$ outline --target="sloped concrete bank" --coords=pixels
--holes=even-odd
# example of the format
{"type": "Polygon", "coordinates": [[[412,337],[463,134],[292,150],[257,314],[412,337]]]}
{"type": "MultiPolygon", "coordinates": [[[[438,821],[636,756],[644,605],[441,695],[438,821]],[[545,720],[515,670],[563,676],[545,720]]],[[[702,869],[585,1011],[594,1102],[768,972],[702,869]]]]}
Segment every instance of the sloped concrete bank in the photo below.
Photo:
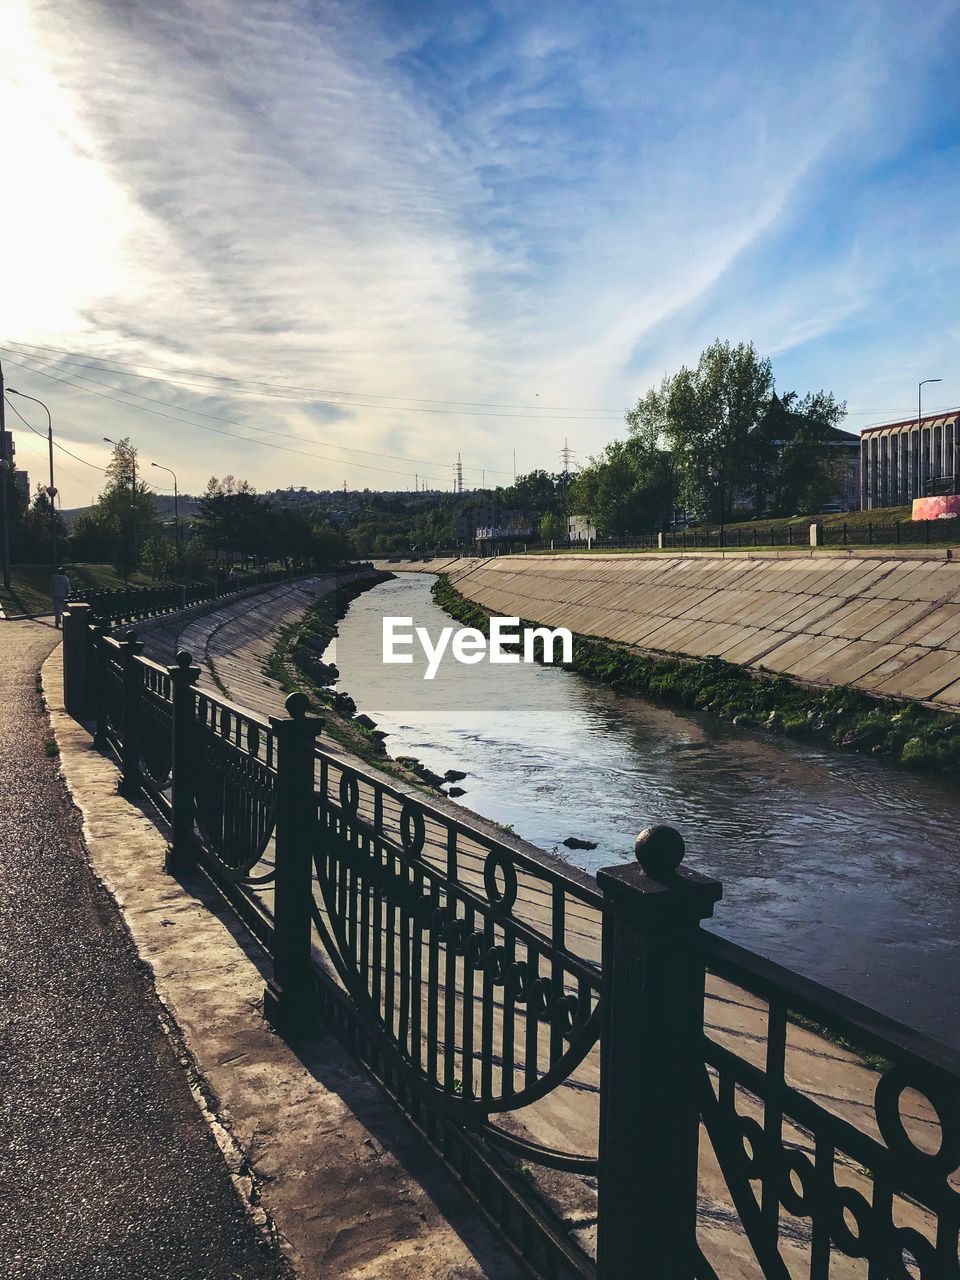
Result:
{"type": "Polygon", "coordinates": [[[745,667],[787,675],[817,685],[851,685],[878,696],[917,699],[954,712],[960,705],[960,565],[949,550],[933,556],[829,553],[767,556],[753,554],[516,556],[391,563],[382,567],[448,574],[452,586],[469,600],[496,614],[521,617],[652,652],[696,658],[714,656],[745,667]]]}

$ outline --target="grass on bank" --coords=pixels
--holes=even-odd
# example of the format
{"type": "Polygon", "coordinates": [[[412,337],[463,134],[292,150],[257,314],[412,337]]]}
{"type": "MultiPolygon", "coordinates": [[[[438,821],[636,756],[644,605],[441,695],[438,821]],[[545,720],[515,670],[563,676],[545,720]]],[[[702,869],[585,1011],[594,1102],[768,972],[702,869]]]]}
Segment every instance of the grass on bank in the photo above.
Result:
{"type": "MultiPolygon", "coordinates": [[[[789,517],[760,518],[728,523],[723,526],[726,533],[735,537],[737,532],[752,533],[753,529],[784,529],[790,526],[807,531],[811,523],[818,523],[826,527],[839,528],[846,524],[849,531],[865,531],[869,525],[884,526],[911,520],[912,507],[908,505],[879,509],[860,510],[818,515],[797,515],[789,517]]],[[[688,534],[718,533],[721,526],[715,521],[687,529],[688,534]]]]}
{"type": "MultiPolygon", "coordinates": [[[[960,766],[960,717],[912,702],[873,698],[847,684],[820,689],[804,687],[785,676],[762,671],[755,672],[713,656],[702,660],[654,656],[605,640],[575,634],[571,669],[609,685],[642,693],[658,701],[706,712],[742,727],[760,727],[791,736],[824,741],[833,747],[876,755],[919,770],[942,773],[960,766]]],[[[435,602],[458,621],[487,633],[489,613],[457,592],[445,574],[439,574],[432,589],[435,602]]]]}
{"type": "MultiPolygon", "coordinates": [[[[53,569],[48,565],[13,565],[11,569],[11,587],[8,592],[0,584],[0,605],[7,614],[36,614],[52,612],[50,588],[53,569]]],[[[126,586],[152,586],[157,585],[148,576],[140,572],[133,574],[127,584],[110,564],[71,564],[66,569],[75,593],[81,587],[89,590],[100,589],[122,589],[126,586]]]]}
{"type": "MultiPolygon", "coordinates": [[[[20,614],[35,615],[53,612],[50,591],[52,572],[50,565],[12,565],[11,570],[11,588],[7,592],[0,583],[0,607],[9,616],[20,614]]],[[[99,563],[81,564],[67,563],[66,568],[74,596],[78,597],[84,590],[122,590],[127,588],[169,586],[180,583],[189,585],[212,580],[212,573],[207,579],[190,576],[180,577],[174,576],[158,581],[142,570],[137,570],[125,581],[112,565],[99,563]]]]}
{"type": "Polygon", "coordinates": [[[353,719],[349,702],[345,705],[331,688],[319,682],[317,673],[322,654],[337,634],[339,624],[353,599],[363,591],[394,575],[385,572],[374,578],[339,584],[337,588],[308,609],[300,620],[285,627],[279,632],[263,669],[264,674],[277,681],[284,693],[303,692],[310,698],[314,712],[324,716],[323,733],[357,757],[404,782],[423,785],[410,770],[388,756],[375,732],[353,719]]]}
{"type": "MultiPolygon", "coordinates": [[[[779,550],[788,548],[785,531],[790,528],[796,532],[791,547],[800,550],[808,547],[809,526],[815,522],[829,529],[847,528],[847,543],[831,541],[827,548],[870,546],[881,549],[896,549],[921,547],[926,545],[922,538],[899,543],[893,538],[881,542],[877,531],[890,529],[898,523],[911,524],[912,509],[909,505],[888,508],[864,510],[818,515],[801,515],[730,522],[723,525],[726,551],[779,550]],[[777,542],[770,541],[770,534],[777,536],[777,542]],[[755,534],[758,539],[755,549],[753,539],[755,534]]],[[[695,538],[717,537],[722,527],[718,522],[709,522],[676,531],[673,537],[680,537],[685,532],[692,551],[695,538]]],[[[628,554],[659,553],[659,548],[601,546],[590,550],[595,554],[628,554]]],[[[933,522],[938,526],[930,544],[934,549],[942,549],[948,544],[949,532],[942,538],[942,522],[933,522]]],[[[562,546],[553,551],[537,551],[532,554],[589,554],[586,547],[567,548],[562,546]]],[[[681,548],[669,544],[663,551],[669,554],[681,548]]],[[[698,547],[697,551],[720,550],[719,547],[698,547]]],[[[955,531],[956,541],[960,541],[960,526],[955,531]]]]}

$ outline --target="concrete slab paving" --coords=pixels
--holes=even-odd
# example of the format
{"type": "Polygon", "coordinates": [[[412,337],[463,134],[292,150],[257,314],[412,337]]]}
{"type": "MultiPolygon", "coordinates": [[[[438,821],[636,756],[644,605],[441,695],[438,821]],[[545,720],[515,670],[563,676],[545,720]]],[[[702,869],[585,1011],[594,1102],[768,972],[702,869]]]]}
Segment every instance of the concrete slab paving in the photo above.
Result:
{"type": "MultiPolygon", "coordinates": [[[[912,667],[927,651],[943,651],[944,672],[950,676],[952,655],[960,652],[960,562],[945,557],[953,552],[910,548],[894,554],[885,549],[807,551],[710,553],[701,551],[664,555],[594,555],[515,556],[455,562],[452,568],[464,593],[481,606],[647,649],[695,657],[717,652],[803,679],[857,684],[869,691],[898,690],[896,696],[929,696],[911,692],[909,670],[914,669],[918,690],[929,690],[937,662],[912,667]]],[[[950,707],[957,705],[951,682],[932,697],[950,707]]]]}

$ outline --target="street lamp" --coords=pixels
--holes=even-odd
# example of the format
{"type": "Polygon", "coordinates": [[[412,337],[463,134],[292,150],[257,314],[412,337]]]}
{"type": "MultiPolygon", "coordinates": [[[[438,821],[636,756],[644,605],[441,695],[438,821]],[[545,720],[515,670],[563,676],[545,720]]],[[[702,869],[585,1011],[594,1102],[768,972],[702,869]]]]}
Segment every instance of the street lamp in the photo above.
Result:
{"type": "Polygon", "coordinates": [[[919,452],[918,466],[919,484],[919,497],[924,497],[923,454],[922,429],[922,387],[928,384],[941,382],[942,378],[931,378],[923,380],[918,383],[918,433],[917,440],[919,452]]]}
{"type": "Polygon", "coordinates": [[[178,483],[176,473],[170,468],[152,461],[150,466],[167,471],[173,477],[174,485],[175,521],[175,544],[178,557],[181,551],[181,541],[178,502],[178,483]]]}
{"type": "Polygon", "coordinates": [[[56,515],[54,501],[58,491],[55,486],[54,477],[54,466],[52,420],[49,408],[44,402],[33,396],[21,392],[9,386],[6,393],[37,403],[45,410],[48,420],[48,429],[49,479],[48,493],[50,504],[50,521],[53,570],[55,574],[58,568],[57,557],[56,515]]]}

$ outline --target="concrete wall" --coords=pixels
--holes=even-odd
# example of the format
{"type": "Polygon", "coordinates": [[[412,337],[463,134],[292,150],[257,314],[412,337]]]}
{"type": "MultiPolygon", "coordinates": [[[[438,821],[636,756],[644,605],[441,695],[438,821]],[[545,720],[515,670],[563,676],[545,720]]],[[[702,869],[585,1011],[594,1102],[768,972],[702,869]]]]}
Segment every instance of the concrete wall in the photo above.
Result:
{"type": "Polygon", "coordinates": [[[926,700],[954,709],[960,706],[960,563],[945,558],[819,553],[812,555],[629,555],[509,556],[486,560],[446,559],[414,564],[396,563],[384,567],[448,573],[461,594],[498,614],[523,618],[634,645],[644,650],[700,657],[713,655],[822,684],[854,684],[874,693],[926,700]]]}

